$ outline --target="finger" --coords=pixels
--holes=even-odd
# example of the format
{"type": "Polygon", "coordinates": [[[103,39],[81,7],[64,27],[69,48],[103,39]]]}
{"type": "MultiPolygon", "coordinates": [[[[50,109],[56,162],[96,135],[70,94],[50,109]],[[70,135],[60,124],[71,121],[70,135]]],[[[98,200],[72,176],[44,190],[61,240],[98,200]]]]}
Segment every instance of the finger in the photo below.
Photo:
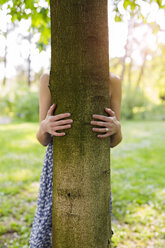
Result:
{"type": "Polygon", "coordinates": [[[65,125],[63,126],[57,126],[55,129],[56,131],[59,130],[71,128],[71,125],[65,125]]]}
{"type": "Polygon", "coordinates": [[[64,136],[65,134],[65,132],[57,133],[59,132],[57,132],[52,133],[56,136],[64,136]]]}
{"type": "Polygon", "coordinates": [[[107,132],[105,128],[93,128],[91,129],[95,132],[107,132]]]}
{"type": "Polygon", "coordinates": [[[65,114],[60,114],[56,115],[51,118],[51,121],[59,120],[63,118],[69,117],[70,115],[70,113],[63,113],[65,114]]]}
{"type": "Polygon", "coordinates": [[[109,123],[105,122],[95,121],[91,121],[91,124],[94,125],[103,126],[108,127],[109,125],[109,123]]]}
{"type": "Polygon", "coordinates": [[[110,117],[107,117],[103,115],[98,115],[94,114],[92,117],[95,119],[103,120],[106,121],[110,121],[110,117]]]}
{"type": "Polygon", "coordinates": [[[49,116],[53,114],[54,109],[56,108],[56,104],[52,104],[49,109],[47,113],[48,116],[49,114],[49,116]]]}
{"type": "Polygon", "coordinates": [[[113,110],[109,108],[105,108],[105,110],[109,115],[114,116],[115,116],[115,112],[113,111],[111,111],[113,110]]]}
{"type": "Polygon", "coordinates": [[[70,124],[74,121],[71,119],[67,119],[65,120],[57,121],[53,124],[56,126],[68,124],[69,123],[70,124]]]}
{"type": "Polygon", "coordinates": [[[99,138],[105,138],[111,135],[110,134],[109,132],[103,135],[100,134],[96,136],[99,138]]]}

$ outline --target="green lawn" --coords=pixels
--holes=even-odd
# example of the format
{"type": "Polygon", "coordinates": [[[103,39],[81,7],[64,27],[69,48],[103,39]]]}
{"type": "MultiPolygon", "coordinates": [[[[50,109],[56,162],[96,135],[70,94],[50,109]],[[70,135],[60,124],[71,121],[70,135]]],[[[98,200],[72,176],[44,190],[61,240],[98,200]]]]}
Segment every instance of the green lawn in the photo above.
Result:
{"type": "Polygon", "coordinates": [[[112,227],[114,231],[113,242],[112,247],[127,248],[142,248],[165,248],[165,122],[123,122],[123,141],[116,147],[111,150],[111,170],[113,205],[112,227]]]}
{"type": "MultiPolygon", "coordinates": [[[[112,226],[114,233],[112,240],[112,248],[116,247],[121,248],[145,248],[165,248],[165,161],[164,157],[165,151],[165,122],[122,122],[123,140],[117,147],[111,149],[111,169],[113,209],[112,226]]],[[[0,247],[23,248],[27,248],[32,223],[37,204],[37,198],[39,187],[39,183],[46,147],[41,146],[36,139],[35,135],[38,128],[38,123],[16,123],[12,124],[0,125],[0,202],[0,247]]]]}

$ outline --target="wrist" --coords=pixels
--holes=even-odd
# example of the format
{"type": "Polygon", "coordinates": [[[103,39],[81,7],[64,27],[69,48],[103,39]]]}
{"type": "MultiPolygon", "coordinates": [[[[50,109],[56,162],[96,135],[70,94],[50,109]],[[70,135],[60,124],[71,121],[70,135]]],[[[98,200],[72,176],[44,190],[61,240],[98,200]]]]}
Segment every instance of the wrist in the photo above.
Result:
{"type": "Polygon", "coordinates": [[[121,124],[119,120],[117,123],[117,132],[120,132],[121,130],[121,124]]]}
{"type": "Polygon", "coordinates": [[[46,124],[45,120],[42,120],[40,124],[40,130],[42,134],[48,133],[47,132],[46,124]]]}
{"type": "Polygon", "coordinates": [[[116,135],[118,134],[121,133],[121,126],[120,121],[117,120],[116,125],[116,132],[113,134],[116,135]]]}

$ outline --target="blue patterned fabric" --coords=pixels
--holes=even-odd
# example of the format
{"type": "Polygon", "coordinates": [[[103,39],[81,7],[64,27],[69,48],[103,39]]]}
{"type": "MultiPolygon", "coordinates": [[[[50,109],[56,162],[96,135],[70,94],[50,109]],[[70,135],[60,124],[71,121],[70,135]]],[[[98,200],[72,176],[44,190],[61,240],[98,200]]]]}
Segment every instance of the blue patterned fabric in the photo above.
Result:
{"type": "MultiPolygon", "coordinates": [[[[40,179],[40,184],[38,198],[37,203],[37,207],[34,218],[32,227],[29,241],[30,247],[31,248],[52,248],[52,201],[53,179],[53,137],[52,137],[51,141],[47,146],[47,147],[44,159],[43,166],[40,179]]],[[[112,206],[111,191],[110,193],[110,201],[111,208],[110,210],[112,215],[112,206]]]]}

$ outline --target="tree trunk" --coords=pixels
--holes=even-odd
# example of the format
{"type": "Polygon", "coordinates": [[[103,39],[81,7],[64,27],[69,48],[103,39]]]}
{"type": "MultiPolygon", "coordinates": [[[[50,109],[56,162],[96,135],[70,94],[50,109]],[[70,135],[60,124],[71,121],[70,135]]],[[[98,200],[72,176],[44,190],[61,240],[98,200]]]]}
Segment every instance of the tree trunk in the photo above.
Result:
{"type": "Polygon", "coordinates": [[[30,30],[28,37],[27,35],[27,37],[29,44],[29,53],[27,62],[28,64],[28,87],[32,86],[31,85],[31,43],[32,35],[30,30]]]}
{"type": "Polygon", "coordinates": [[[6,32],[4,33],[5,43],[5,47],[4,62],[4,76],[2,85],[5,86],[6,86],[6,82],[7,80],[6,75],[7,77],[6,73],[7,65],[7,58],[8,50],[7,39],[9,31],[8,26],[8,22],[6,25],[6,32]]]}
{"type": "Polygon", "coordinates": [[[53,198],[52,221],[52,248],[105,248],[110,247],[111,231],[110,200],[110,137],[101,139],[96,136],[98,133],[93,132],[90,122],[93,119],[91,114],[99,114],[106,115],[104,107],[110,107],[109,96],[109,76],[108,19],[107,0],[50,0],[51,20],[51,55],[50,88],[53,102],[57,104],[55,114],[70,112],[73,123],[71,129],[65,129],[66,135],[61,137],[53,136],[53,198]]]}

